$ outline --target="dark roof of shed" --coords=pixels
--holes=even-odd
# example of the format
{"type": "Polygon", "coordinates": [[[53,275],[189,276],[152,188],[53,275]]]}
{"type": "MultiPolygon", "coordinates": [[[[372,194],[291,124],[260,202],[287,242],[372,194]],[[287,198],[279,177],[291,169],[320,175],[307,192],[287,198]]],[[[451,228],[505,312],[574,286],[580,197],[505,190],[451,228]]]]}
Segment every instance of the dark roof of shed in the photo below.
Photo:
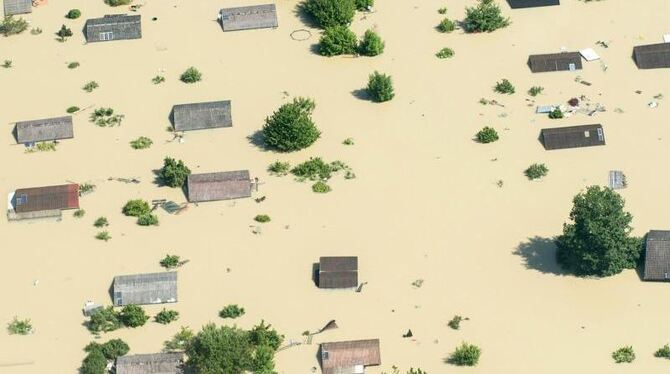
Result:
{"type": "Polygon", "coordinates": [[[525,8],[538,7],[549,6],[560,5],[560,0],[507,0],[509,4],[512,9],[525,8]]]}
{"type": "Polygon", "coordinates": [[[112,14],[114,15],[105,15],[102,17],[89,19],[85,22],[87,27],[92,26],[113,25],[129,23],[141,23],[141,15],[112,14]]]}
{"type": "Polygon", "coordinates": [[[64,116],[59,117],[17,122],[16,125],[16,139],[18,143],[27,143],[74,138],[72,116],[64,116]]]}
{"type": "Polygon", "coordinates": [[[643,45],[634,47],[634,59],[638,68],[642,69],[665,68],[670,68],[670,43],[658,43],[660,44],[643,45]]]}
{"type": "Polygon", "coordinates": [[[543,72],[564,71],[570,70],[570,65],[573,64],[576,70],[582,69],[582,62],[580,52],[566,52],[562,53],[529,55],[528,65],[533,73],[543,72]]]}
{"type": "Polygon", "coordinates": [[[219,101],[195,103],[175,105],[173,108],[173,120],[175,131],[185,131],[225,127],[232,127],[231,102],[228,100],[224,101],[219,101]]]}
{"type": "Polygon", "coordinates": [[[352,288],[358,286],[358,258],[354,256],[348,257],[321,257],[319,264],[318,284],[319,288],[352,288]]]}
{"type": "Polygon", "coordinates": [[[221,23],[224,31],[230,31],[254,29],[267,28],[274,28],[278,26],[276,10],[275,4],[265,4],[261,5],[256,5],[221,9],[221,23]]]}
{"type": "Polygon", "coordinates": [[[4,0],[3,2],[4,12],[4,16],[8,16],[28,13],[32,13],[32,0],[4,0]]]}
{"type": "Polygon", "coordinates": [[[323,374],[354,373],[346,370],[358,365],[369,366],[381,364],[380,349],[380,343],[379,339],[370,339],[366,340],[362,340],[322,343],[320,347],[320,354],[319,356],[323,374]]]}
{"type": "Polygon", "coordinates": [[[116,359],[116,374],[179,374],[183,372],[181,366],[183,359],[183,353],[177,352],[172,353],[138,354],[137,355],[121,356],[116,359]]]}
{"type": "Polygon", "coordinates": [[[79,208],[79,188],[78,184],[67,184],[63,185],[17,189],[14,196],[14,210],[18,213],[52,210],[67,209],[75,209],[79,208]]]}
{"type": "Polygon", "coordinates": [[[646,240],[646,247],[644,275],[644,280],[660,281],[664,281],[670,280],[670,231],[651,230],[647,235],[646,240]]]}
{"type": "Polygon", "coordinates": [[[603,129],[600,124],[592,124],[588,125],[583,125],[566,127],[541,129],[541,134],[542,142],[546,150],[550,150],[605,145],[605,139],[603,129]]]}
{"type": "Polygon", "coordinates": [[[192,174],[187,177],[187,194],[189,202],[195,202],[221,200],[251,197],[251,178],[248,170],[240,170],[236,171],[231,171],[210,173],[192,174]]]}

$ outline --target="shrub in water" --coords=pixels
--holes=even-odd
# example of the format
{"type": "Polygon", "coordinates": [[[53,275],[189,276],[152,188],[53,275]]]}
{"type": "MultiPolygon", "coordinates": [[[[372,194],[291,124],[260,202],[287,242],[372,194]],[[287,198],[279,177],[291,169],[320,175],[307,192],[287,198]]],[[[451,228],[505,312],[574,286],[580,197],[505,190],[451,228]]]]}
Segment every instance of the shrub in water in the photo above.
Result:
{"type": "Polygon", "coordinates": [[[373,101],[378,102],[384,102],[393,99],[395,95],[391,76],[385,75],[376,71],[369,76],[369,80],[367,90],[373,101]]]}
{"type": "Polygon", "coordinates": [[[29,319],[20,320],[15,316],[12,321],[7,325],[7,330],[10,335],[26,335],[32,332],[32,325],[29,319]]]}
{"type": "Polygon", "coordinates": [[[167,156],[164,160],[164,164],[162,168],[159,173],[159,175],[163,182],[168,186],[175,188],[183,186],[187,178],[191,173],[190,169],[184,164],[182,160],[178,161],[167,156]]]}
{"type": "Polygon", "coordinates": [[[122,211],[124,215],[138,217],[142,215],[150,213],[151,209],[148,202],[141,199],[135,199],[133,200],[129,200],[124,206],[122,211]]]}
{"type": "Polygon", "coordinates": [[[655,357],[662,358],[670,359],[670,345],[666,344],[655,352],[654,355],[655,357]]]}
{"type": "Polygon", "coordinates": [[[534,97],[542,93],[544,89],[543,87],[539,86],[532,86],[528,91],[528,93],[529,95],[534,97]]]}
{"type": "Polygon", "coordinates": [[[226,306],[219,312],[219,316],[222,318],[233,318],[231,319],[237,318],[245,314],[245,309],[242,307],[240,307],[236,304],[231,304],[226,306]]]}
{"type": "Polygon", "coordinates": [[[89,330],[94,333],[114,331],[122,326],[120,318],[119,313],[114,310],[112,306],[95,311],[90,317],[90,321],[86,324],[89,330]]]}
{"type": "Polygon", "coordinates": [[[94,222],[94,226],[98,228],[100,228],[105,227],[109,225],[108,221],[106,217],[98,217],[94,222]]]}
{"type": "Polygon", "coordinates": [[[85,91],[90,93],[91,92],[95,89],[99,87],[99,85],[98,83],[94,81],[91,81],[87,83],[81,88],[85,91]]]}
{"type": "Polygon", "coordinates": [[[264,214],[260,214],[260,215],[255,216],[254,220],[260,223],[266,223],[271,221],[271,219],[269,215],[264,214]]]}
{"type": "Polygon", "coordinates": [[[307,179],[315,181],[318,180],[326,180],[331,177],[332,169],[331,165],[323,161],[320,157],[316,157],[302,163],[291,169],[291,173],[295,175],[300,180],[307,180],[307,179]]]}
{"type": "Polygon", "coordinates": [[[442,59],[449,58],[453,57],[455,53],[454,52],[451,48],[446,47],[442,49],[435,55],[439,58],[442,59]]]}
{"type": "Polygon", "coordinates": [[[616,363],[630,363],[634,361],[635,359],[635,354],[632,347],[631,346],[627,346],[618,349],[612,353],[612,357],[616,363]]]}
{"type": "Polygon", "coordinates": [[[503,94],[511,94],[515,93],[515,88],[511,83],[510,81],[506,79],[502,79],[502,81],[496,83],[494,90],[495,92],[503,94]]]}
{"type": "Polygon", "coordinates": [[[333,56],[345,54],[355,54],[357,49],[357,37],[353,32],[349,30],[347,26],[335,25],[337,26],[331,26],[326,28],[320,40],[319,49],[320,54],[326,56],[333,56]]]}
{"type": "Polygon", "coordinates": [[[356,0],[306,0],[303,4],[303,8],[308,14],[312,16],[319,26],[323,28],[339,25],[345,26],[350,24],[354,16],[356,8],[356,0]]]}
{"type": "Polygon", "coordinates": [[[74,211],[73,216],[76,218],[82,218],[85,214],[85,210],[81,209],[78,209],[74,211]]]}
{"type": "Polygon", "coordinates": [[[70,29],[64,25],[62,25],[61,29],[55,34],[58,36],[59,36],[61,42],[63,42],[68,39],[67,38],[72,36],[73,34],[71,30],[72,29],[70,29]]]}
{"type": "Polygon", "coordinates": [[[462,343],[448,358],[448,362],[460,366],[474,366],[477,364],[481,354],[481,349],[477,346],[466,343],[462,343]]]}
{"type": "Polygon", "coordinates": [[[367,30],[364,35],[359,45],[358,49],[360,54],[366,56],[370,56],[370,57],[379,55],[383,53],[385,46],[385,44],[379,35],[372,30],[367,30]]]}
{"type": "Polygon", "coordinates": [[[12,35],[19,34],[25,31],[28,26],[28,22],[22,18],[15,19],[12,15],[8,16],[5,16],[0,24],[0,33],[6,37],[12,35]]]}
{"type": "Polygon", "coordinates": [[[560,119],[564,117],[564,115],[560,108],[556,107],[558,108],[556,108],[550,112],[549,111],[548,117],[551,119],[560,119]]]}
{"type": "Polygon", "coordinates": [[[489,143],[497,141],[499,138],[497,131],[493,128],[487,126],[483,128],[476,134],[476,139],[481,143],[489,143]]]}
{"type": "Polygon", "coordinates": [[[531,180],[539,179],[547,175],[548,171],[549,171],[545,164],[540,164],[534,163],[536,164],[533,164],[524,171],[525,175],[531,180]]]}
{"type": "Polygon", "coordinates": [[[138,217],[137,224],[141,226],[157,226],[159,225],[159,221],[157,216],[153,214],[149,213],[145,214],[143,214],[138,217]]]}
{"type": "Polygon", "coordinates": [[[72,107],[68,107],[66,110],[67,113],[71,114],[76,112],[79,111],[80,108],[76,106],[70,106],[72,107]]]}
{"type": "Polygon", "coordinates": [[[131,147],[134,149],[145,149],[150,147],[153,143],[151,139],[147,137],[142,136],[130,142],[131,147]]]}
{"type": "Polygon", "coordinates": [[[318,181],[312,185],[312,188],[313,192],[318,193],[327,193],[331,191],[331,187],[323,181],[318,181]]]}
{"type": "Polygon", "coordinates": [[[190,83],[188,84],[195,83],[202,80],[202,74],[194,67],[190,67],[185,71],[184,71],[180,77],[180,80],[185,83],[190,83]]]}
{"type": "Polygon", "coordinates": [[[463,22],[464,29],[468,32],[491,32],[504,27],[508,26],[510,22],[508,18],[502,16],[500,7],[491,0],[479,0],[479,4],[474,7],[466,7],[466,16],[463,22]]]}
{"type": "Polygon", "coordinates": [[[109,231],[103,231],[96,234],[95,238],[99,240],[108,241],[112,238],[111,237],[108,232],[109,231]]]}
{"type": "Polygon", "coordinates": [[[311,117],[316,104],[312,100],[298,97],[291,102],[283,105],[269,117],[266,120],[262,132],[263,140],[267,146],[282,152],[289,152],[303,149],[313,144],[320,136],[320,132],[315,125],[311,117]]]}
{"type": "Polygon", "coordinates": [[[71,19],[76,19],[80,17],[81,15],[81,11],[78,9],[70,9],[66,15],[66,18],[71,19]]]}
{"type": "Polygon", "coordinates": [[[172,322],[177,320],[179,316],[179,312],[178,312],[174,310],[168,310],[164,309],[158,313],[155,317],[155,321],[158,323],[164,324],[168,324],[172,322]]]}
{"type": "Polygon", "coordinates": [[[286,162],[276,161],[274,162],[268,166],[268,172],[272,175],[279,176],[283,176],[288,174],[290,170],[290,163],[286,162]]]}
{"type": "Polygon", "coordinates": [[[356,9],[362,11],[363,11],[370,9],[374,4],[374,0],[355,0],[356,9]]]}
{"type": "Polygon", "coordinates": [[[127,327],[135,328],[144,325],[149,318],[142,307],[134,304],[130,304],[125,306],[124,306],[120,312],[120,319],[123,324],[127,327]]]}
{"type": "Polygon", "coordinates": [[[455,30],[455,23],[451,20],[447,18],[445,18],[438,24],[437,28],[440,32],[445,33],[449,33],[455,30]]]}
{"type": "Polygon", "coordinates": [[[113,7],[119,6],[126,5],[130,4],[132,0],[105,0],[105,3],[111,6],[115,6],[113,7]]]}

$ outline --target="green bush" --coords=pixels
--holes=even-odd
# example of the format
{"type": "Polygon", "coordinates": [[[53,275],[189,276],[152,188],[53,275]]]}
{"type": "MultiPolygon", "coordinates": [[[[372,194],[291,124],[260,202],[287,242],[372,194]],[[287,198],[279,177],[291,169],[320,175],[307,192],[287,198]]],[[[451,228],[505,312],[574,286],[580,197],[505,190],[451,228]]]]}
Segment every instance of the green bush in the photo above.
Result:
{"type": "Polygon", "coordinates": [[[549,170],[546,166],[545,164],[539,164],[535,163],[529,167],[525,170],[524,174],[531,180],[534,180],[539,179],[547,175],[547,174],[549,170]]]}
{"type": "Polygon", "coordinates": [[[30,319],[19,320],[17,317],[14,317],[12,321],[7,325],[7,330],[10,335],[27,335],[31,333],[33,329],[30,319]]]}
{"type": "Polygon", "coordinates": [[[462,316],[456,315],[448,322],[448,326],[453,329],[456,330],[460,329],[460,324],[464,319],[462,316]]]}
{"type": "Polygon", "coordinates": [[[269,174],[277,176],[284,176],[288,174],[290,170],[290,163],[286,162],[276,161],[269,165],[267,171],[268,169],[269,174]]]}
{"type": "Polygon", "coordinates": [[[122,356],[128,353],[130,349],[127,343],[120,339],[113,339],[101,344],[94,342],[89,343],[83,350],[90,353],[97,350],[101,352],[107,360],[114,360],[118,357],[122,356]]]}
{"type": "Polygon", "coordinates": [[[345,26],[349,25],[353,19],[356,8],[356,0],[307,0],[302,4],[303,8],[316,22],[321,28],[325,28],[338,25],[345,26]]]}
{"type": "Polygon", "coordinates": [[[393,99],[395,95],[391,76],[380,73],[376,71],[370,75],[367,88],[368,93],[374,102],[384,102],[393,99]]]}
{"type": "Polygon", "coordinates": [[[74,69],[80,66],[80,63],[78,62],[70,62],[70,64],[69,62],[67,66],[68,68],[69,69],[74,69]]]}
{"type": "Polygon", "coordinates": [[[93,91],[94,89],[99,88],[99,84],[98,83],[94,81],[89,81],[91,82],[88,82],[81,88],[85,91],[89,93],[93,91]]]}
{"type": "Polygon", "coordinates": [[[118,125],[120,125],[125,115],[119,114],[114,114],[114,110],[111,108],[106,108],[102,107],[94,110],[94,111],[90,116],[90,121],[98,126],[103,127],[112,127],[118,125]]]}
{"type": "Polygon", "coordinates": [[[174,310],[168,310],[164,309],[158,313],[155,317],[155,321],[158,323],[163,324],[168,324],[175,321],[179,318],[179,312],[178,312],[174,310]]]}
{"type": "Polygon", "coordinates": [[[107,364],[107,360],[104,355],[100,349],[94,349],[85,357],[82,363],[79,373],[82,374],[104,374],[107,372],[106,368],[107,364]]]}
{"type": "Polygon", "coordinates": [[[61,42],[63,42],[68,39],[67,38],[72,36],[73,34],[71,30],[72,29],[70,29],[64,25],[62,25],[62,26],[58,32],[56,34],[60,39],[61,42]]]}
{"type": "Polygon", "coordinates": [[[353,138],[347,138],[343,140],[342,144],[345,145],[354,145],[355,143],[353,138]]]}
{"type": "Polygon", "coordinates": [[[202,77],[202,74],[194,67],[189,67],[188,69],[184,71],[180,77],[180,80],[185,83],[192,84],[190,83],[195,83],[201,81],[202,77]]]}
{"type": "Polygon", "coordinates": [[[312,185],[312,188],[313,192],[318,193],[327,193],[331,191],[331,187],[326,183],[323,181],[318,181],[312,185]]]}
{"type": "Polygon", "coordinates": [[[374,0],[355,0],[355,5],[357,10],[362,11],[368,10],[370,8],[374,6],[374,0]]]}
{"type": "Polygon", "coordinates": [[[326,56],[333,56],[347,54],[355,54],[357,50],[357,36],[345,26],[339,25],[327,27],[320,39],[319,46],[319,54],[326,56]]]}
{"type": "Polygon", "coordinates": [[[453,57],[455,53],[451,48],[446,47],[442,49],[437,53],[436,52],[436,57],[441,58],[439,59],[444,59],[453,57]]]}
{"type": "Polygon", "coordinates": [[[254,219],[257,222],[262,223],[266,223],[271,221],[271,219],[269,215],[263,214],[262,214],[255,216],[254,219]]]}
{"type": "Polygon", "coordinates": [[[448,8],[447,7],[443,7],[438,9],[438,13],[443,15],[448,13],[448,8]]]}
{"type": "Polygon", "coordinates": [[[415,369],[414,368],[410,368],[407,372],[407,374],[428,374],[427,372],[419,368],[415,369]]]}
{"type": "Polygon", "coordinates": [[[491,0],[479,0],[479,4],[474,7],[466,7],[466,16],[463,22],[463,26],[466,32],[491,32],[501,28],[507,27],[510,23],[509,18],[504,17],[502,16],[500,7],[491,0]]]}
{"type": "Polygon", "coordinates": [[[164,342],[164,346],[166,351],[184,351],[187,347],[192,341],[195,335],[189,328],[182,326],[179,332],[174,335],[172,339],[164,342]]]}
{"type": "Polygon", "coordinates": [[[560,119],[564,118],[564,115],[560,108],[556,107],[555,109],[550,112],[549,111],[548,117],[551,119],[560,119]]]}
{"type": "Polygon", "coordinates": [[[157,216],[153,214],[149,213],[145,214],[143,214],[139,216],[137,220],[137,224],[141,226],[157,226],[159,225],[159,221],[157,216]]]}
{"type": "Polygon", "coordinates": [[[78,9],[70,9],[66,15],[66,18],[71,19],[76,19],[80,17],[81,15],[81,11],[78,9]]]}
{"type": "Polygon", "coordinates": [[[498,140],[499,138],[497,131],[493,128],[487,126],[483,128],[476,134],[476,137],[477,141],[484,144],[494,142],[498,140]]]}
{"type": "Polygon", "coordinates": [[[626,269],[634,269],[640,259],[643,239],[631,236],[632,228],[630,224],[632,220],[632,215],[624,210],[625,202],[621,196],[611,189],[598,186],[592,186],[573,198],[573,207],[569,217],[573,223],[563,224],[563,233],[556,240],[558,262],[565,270],[580,276],[609,276],[617,274],[626,269]]]}
{"type": "Polygon", "coordinates": [[[66,112],[70,114],[74,113],[80,110],[80,108],[76,106],[71,106],[66,109],[66,112]]]}
{"type": "Polygon", "coordinates": [[[111,238],[108,231],[102,231],[98,233],[97,233],[95,237],[96,239],[105,241],[106,242],[110,240],[111,238]]]}
{"type": "Polygon", "coordinates": [[[654,355],[655,357],[662,358],[670,359],[670,345],[666,344],[655,352],[654,355]]]}
{"type": "Polygon", "coordinates": [[[165,77],[160,75],[156,75],[156,76],[152,78],[152,83],[158,85],[156,84],[160,84],[166,81],[165,77]]]}
{"type": "Polygon", "coordinates": [[[120,319],[119,313],[114,310],[112,306],[95,311],[90,317],[90,319],[87,325],[88,329],[93,333],[106,332],[113,331],[119,329],[123,325],[120,319]]]}
{"type": "Polygon", "coordinates": [[[635,359],[635,354],[632,347],[631,346],[627,346],[618,349],[612,353],[612,357],[616,363],[630,363],[634,361],[635,359]]]}
{"type": "Polygon", "coordinates": [[[130,4],[132,0],[105,0],[105,3],[111,6],[117,7],[116,6],[128,5],[130,4]]]}
{"type": "Polygon", "coordinates": [[[515,92],[515,88],[510,81],[506,79],[502,79],[502,81],[496,83],[494,87],[494,91],[501,94],[514,94],[515,92]]]}
{"type": "Polygon", "coordinates": [[[448,362],[458,366],[473,366],[477,365],[481,354],[481,349],[477,346],[466,343],[462,343],[448,358],[448,362]]]}
{"type": "Polygon", "coordinates": [[[122,211],[124,215],[138,217],[147,214],[151,213],[151,208],[149,205],[149,203],[141,199],[136,199],[130,200],[124,206],[122,211]]]}
{"type": "Polygon", "coordinates": [[[226,306],[219,312],[219,316],[222,318],[230,318],[234,319],[239,317],[245,314],[245,309],[235,304],[231,304],[226,306]]]}
{"type": "Polygon", "coordinates": [[[533,97],[534,97],[540,94],[544,91],[544,88],[540,86],[533,86],[528,90],[528,94],[533,97]]]}
{"type": "Polygon", "coordinates": [[[132,148],[137,150],[150,148],[149,147],[153,144],[153,142],[150,138],[143,136],[131,141],[130,144],[132,148]]]}
{"type": "Polygon", "coordinates": [[[134,304],[130,304],[123,307],[119,315],[121,322],[127,327],[135,328],[144,325],[149,318],[142,307],[134,304]]]}
{"type": "Polygon", "coordinates": [[[3,64],[2,65],[3,68],[8,69],[12,67],[12,62],[13,64],[12,60],[4,60],[3,64]]]}
{"type": "Polygon", "coordinates": [[[451,20],[447,18],[444,18],[438,25],[437,27],[438,31],[442,32],[443,33],[449,33],[455,30],[455,23],[451,20]]]}
{"type": "Polygon", "coordinates": [[[168,186],[175,188],[181,188],[185,183],[187,178],[191,173],[190,169],[184,164],[182,160],[178,161],[167,156],[164,160],[164,164],[162,168],[159,173],[161,180],[168,186]]]}
{"type": "Polygon", "coordinates": [[[94,221],[94,225],[96,228],[100,228],[105,227],[109,225],[108,221],[106,217],[99,217],[94,221]]]}
{"type": "Polygon", "coordinates": [[[73,216],[76,218],[80,218],[84,217],[85,213],[85,210],[81,209],[78,209],[74,211],[73,216]]]}
{"type": "Polygon", "coordinates": [[[266,120],[262,132],[263,141],[269,147],[282,152],[289,152],[303,149],[313,144],[320,136],[320,132],[315,125],[311,117],[316,104],[312,100],[298,97],[291,102],[283,105],[269,117],[266,120]]]}
{"type": "Polygon", "coordinates": [[[0,33],[4,35],[5,37],[21,33],[25,31],[28,27],[28,22],[22,18],[15,19],[13,16],[5,16],[0,24],[0,33]]]}
{"type": "Polygon", "coordinates": [[[316,157],[302,163],[298,165],[291,169],[291,173],[295,175],[299,180],[303,181],[308,179],[313,181],[320,180],[326,180],[330,178],[333,171],[331,164],[324,162],[320,157],[316,157]]]}
{"type": "Polygon", "coordinates": [[[359,45],[358,49],[360,54],[366,56],[370,56],[370,57],[379,55],[383,53],[385,48],[385,43],[377,33],[372,30],[367,30],[364,35],[359,45]]]}
{"type": "Polygon", "coordinates": [[[176,255],[171,255],[167,254],[159,263],[160,265],[165,268],[169,270],[178,267],[180,264],[180,256],[176,255]]]}

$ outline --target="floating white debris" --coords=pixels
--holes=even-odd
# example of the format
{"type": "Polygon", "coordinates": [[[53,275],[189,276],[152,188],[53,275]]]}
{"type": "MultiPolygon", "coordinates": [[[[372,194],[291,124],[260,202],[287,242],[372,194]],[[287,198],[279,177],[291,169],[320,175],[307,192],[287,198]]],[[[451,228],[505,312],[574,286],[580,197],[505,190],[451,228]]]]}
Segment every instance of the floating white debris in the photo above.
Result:
{"type": "Polygon", "coordinates": [[[663,37],[664,42],[666,43],[670,43],[670,34],[665,34],[663,37]]]}
{"type": "Polygon", "coordinates": [[[600,59],[600,56],[591,48],[586,48],[588,49],[583,49],[579,51],[579,52],[583,58],[587,61],[592,61],[600,59]]]}
{"type": "Polygon", "coordinates": [[[541,114],[546,114],[551,112],[556,108],[553,106],[548,106],[544,105],[546,106],[538,106],[536,110],[536,113],[541,114]]]}

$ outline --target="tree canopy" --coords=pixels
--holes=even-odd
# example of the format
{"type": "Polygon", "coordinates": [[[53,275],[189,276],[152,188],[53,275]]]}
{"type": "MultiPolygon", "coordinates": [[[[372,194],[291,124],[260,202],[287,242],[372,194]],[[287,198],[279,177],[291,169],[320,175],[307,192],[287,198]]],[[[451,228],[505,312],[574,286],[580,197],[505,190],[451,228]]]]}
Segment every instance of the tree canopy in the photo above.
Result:
{"type": "Polygon", "coordinates": [[[476,7],[466,7],[466,16],[463,22],[463,27],[466,32],[491,32],[509,25],[509,18],[502,16],[500,7],[492,0],[480,0],[476,7]]]}
{"type": "Polygon", "coordinates": [[[303,4],[304,9],[316,22],[321,28],[325,28],[338,25],[346,26],[350,24],[353,19],[356,9],[356,0],[306,0],[303,4]]]}
{"type": "Polygon", "coordinates": [[[574,198],[572,210],[570,216],[572,223],[564,224],[563,234],[556,239],[557,249],[557,259],[564,269],[581,276],[608,276],[616,274],[627,268],[635,268],[640,257],[641,247],[641,238],[631,237],[631,228],[632,215],[624,210],[624,200],[619,194],[608,188],[602,188],[598,186],[591,186],[574,198]]]}
{"type": "Polygon", "coordinates": [[[310,99],[298,97],[291,102],[283,105],[269,117],[267,119],[262,131],[263,140],[267,146],[282,152],[289,152],[303,149],[314,143],[320,136],[320,132],[315,125],[311,117],[316,104],[310,99]]]}
{"type": "Polygon", "coordinates": [[[178,161],[167,156],[164,160],[164,164],[159,174],[160,177],[166,185],[174,188],[183,186],[187,178],[191,173],[190,169],[184,164],[182,160],[178,161]]]}

